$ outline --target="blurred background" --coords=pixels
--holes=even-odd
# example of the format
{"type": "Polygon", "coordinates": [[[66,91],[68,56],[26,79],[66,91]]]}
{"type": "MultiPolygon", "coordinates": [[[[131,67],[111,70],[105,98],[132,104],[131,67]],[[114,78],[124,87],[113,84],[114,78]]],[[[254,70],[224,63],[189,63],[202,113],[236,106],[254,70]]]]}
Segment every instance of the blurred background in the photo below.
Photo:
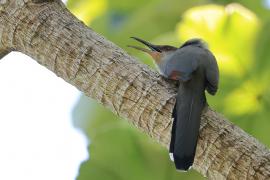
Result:
{"type": "MultiPolygon", "coordinates": [[[[74,179],[85,180],[147,180],[151,179],[162,180],[172,180],[176,179],[195,180],[205,179],[198,173],[194,171],[179,174],[169,160],[167,150],[129,124],[89,98],[81,94],[73,87],[29,58],[18,53],[12,53],[0,61],[0,80],[1,84],[0,105],[0,179],[10,180],[21,179],[41,179],[70,180],[74,179]]],[[[270,0],[240,0],[236,1],[224,0],[128,0],[68,0],[67,6],[77,17],[99,33],[125,50],[140,61],[155,69],[151,60],[147,55],[128,48],[127,45],[138,45],[128,37],[135,36],[157,44],[167,44],[179,47],[185,41],[190,38],[200,38],[204,39],[217,58],[220,69],[220,89],[215,97],[208,96],[208,101],[211,107],[223,114],[231,121],[258,139],[270,148],[270,88],[269,84],[270,76],[270,0]]]]}
{"type": "MultiPolygon", "coordinates": [[[[139,45],[128,37],[135,36],[158,44],[167,44],[179,47],[185,41],[190,38],[200,38],[204,39],[217,58],[220,69],[220,86],[219,91],[215,97],[208,96],[209,103],[214,109],[223,114],[230,120],[261,141],[265,145],[270,146],[270,88],[269,84],[270,76],[270,0],[240,0],[236,1],[224,0],[139,0],[68,0],[67,7],[80,19],[96,31],[125,50],[131,55],[137,57],[140,62],[145,63],[154,68],[151,58],[145,54],[127,47],[127,45],[139,45]]],[[[189,179],[204,179],[201,175],[194,171],[183,173],[176,172],[173,164],[169,161],[167,149],[161,147],[151,139],[134,128],[125,121],[116,116],[92,100],[82,95],[80,100],[73,112],[74,125],[83,131],[90,140],[90,144],[88,150],[90,158],[81,165],[78,180],[96,179],[109,180],[146,180],[153,179],[160,180],[189,179]]]]}

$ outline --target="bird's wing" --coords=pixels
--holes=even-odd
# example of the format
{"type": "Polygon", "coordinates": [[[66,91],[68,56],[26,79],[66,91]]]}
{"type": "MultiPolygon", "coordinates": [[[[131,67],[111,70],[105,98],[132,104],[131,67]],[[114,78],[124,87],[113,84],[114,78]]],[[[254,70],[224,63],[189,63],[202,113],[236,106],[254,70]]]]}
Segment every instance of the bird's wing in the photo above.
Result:
{"type": "Polygon", "coordinates": [[[207,51],[207,57],[206,71],[206,78],[207,82],[206,87],[207,92],[212,95],[215,95],[218,89],[219,77],[219,71],[218,67],[217,62],[213,54],[209,51],[207,51]]]}
{"type": "Polygon", "coordinates": [[[199,50],[200,52],[200,48],[190,46],[186,46],[188,47],[181,48],[176,51],[168,61],[168,62],[165,69],[165,75],[174,80],[178,80],[186,82],[187,81],[191,79],[192,75],[193,72],[198,68],[199,64],[199,57],[197,51],[199,50]]]}

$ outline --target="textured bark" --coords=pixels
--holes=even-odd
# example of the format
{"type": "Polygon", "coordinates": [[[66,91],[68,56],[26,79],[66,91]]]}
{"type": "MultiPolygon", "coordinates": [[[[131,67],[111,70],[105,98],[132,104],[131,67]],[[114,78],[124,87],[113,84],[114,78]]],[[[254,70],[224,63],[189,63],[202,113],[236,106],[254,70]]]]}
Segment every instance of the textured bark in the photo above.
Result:
{"type": "MultiPolygon", "coordinates": [[[[168,147],[172,122],[170,117],[175,100],[176,86],[166,81],[155,72],[151,70],[145,65],[139,63],[118,47],[90,29],[72,15],[59,0],[0,0],[0,55],[4,55],[12,49],[30,56],[38,62],[52,71],[57,75],[75,86],[87,95],[95,99],[120,116],[129,120],[130,122],[164,146],[168,147]]],[[[206,108],[202,116],[200,133],[194,167],[199,172],[210,179],[270,179],[270,151],[255,139],[231,123],[222,116],[209,108],[206,108]]]]}

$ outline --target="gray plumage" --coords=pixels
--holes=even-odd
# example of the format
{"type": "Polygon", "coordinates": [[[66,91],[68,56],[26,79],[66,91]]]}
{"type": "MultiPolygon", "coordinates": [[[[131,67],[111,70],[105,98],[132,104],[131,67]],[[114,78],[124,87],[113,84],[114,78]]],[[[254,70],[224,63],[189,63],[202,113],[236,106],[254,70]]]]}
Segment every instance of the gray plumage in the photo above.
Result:
{"type": "Polygon", "coordinates": [[[170,154],[172,154],[175,165],[178,170],[188,170],[192,165],[194,160],[196,149],[199,131],[201,116],[202,111],[206,104],[205,89],[212,95],[216,93],[218,89],[219,73],[218,66],[215,58],[211,52],[207,48],[206,44],[199,39],[192,39],[185,42],[182,46],[178,48],[166,45],[161,46],[152,44],[143,40],[133,37],[135,39],[149,47],[152,51],[134,46],[129,46],[148,53],[154,58],[159,68],[160,73],[167,78],[180,81],[180,83],[172,116],[174,120],[173,122],[170,146],[170,154]]]}
{"type": "Polygon", "coordinates": [[[209,50],[202,46],[194,44],[188,44],[175,51],[174,55],[169,59],[165,69],[163,69],[163,73],[167,76],[169,76],[175,71],[179,72],[179,76],[178,80],[181,82],[178,91],[176,103],[173,114],[174,121],[173,123],[172,136],[170,146],[170,153],[173,154],[175,165],[177,169],[187,171],[192,165],[194,160],[196,149],[202,111],[206,104],[205,89],[211,94],[214,95],[218,88],[218,69],[216,61],[214,57],[209,50]]]}

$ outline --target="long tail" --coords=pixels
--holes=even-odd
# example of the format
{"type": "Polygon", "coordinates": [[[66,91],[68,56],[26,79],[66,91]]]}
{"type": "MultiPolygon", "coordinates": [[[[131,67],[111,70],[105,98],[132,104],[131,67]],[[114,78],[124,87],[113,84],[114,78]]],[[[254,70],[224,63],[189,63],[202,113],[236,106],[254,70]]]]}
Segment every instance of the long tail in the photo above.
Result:
{"type": "Polygon", "coordinates": [[[179,170],[187,171],[192,165],[194,160],[197,142],[199,131],[201,115],[203,109],[206,103],[205,92],[204,93],[205,87],[204,82],[200,79],[194,78],[187,82],[184,82],[180,84],[177,96],[176,104],[172,115],[174,119],[172,130],[171,142],[170,147],[170,156],[172,153],[175,166],[179,170]]]}

